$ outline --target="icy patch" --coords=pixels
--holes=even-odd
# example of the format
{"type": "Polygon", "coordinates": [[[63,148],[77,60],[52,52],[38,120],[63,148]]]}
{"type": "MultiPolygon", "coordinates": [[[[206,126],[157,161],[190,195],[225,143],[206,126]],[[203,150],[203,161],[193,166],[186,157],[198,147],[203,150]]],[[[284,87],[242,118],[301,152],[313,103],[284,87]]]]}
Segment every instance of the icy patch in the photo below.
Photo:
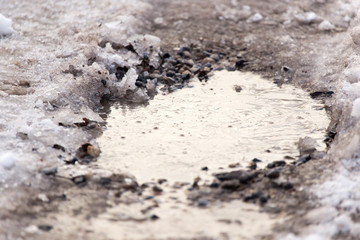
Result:
{"type": "Polygon", "coordinates": [[[9,35],[13,33],[13,30],[11,24],[12,24],[12,20],[8,18],[7,18],[1,14],[0,15],[0,36],[2,35],[4,36],[9,35]]]}

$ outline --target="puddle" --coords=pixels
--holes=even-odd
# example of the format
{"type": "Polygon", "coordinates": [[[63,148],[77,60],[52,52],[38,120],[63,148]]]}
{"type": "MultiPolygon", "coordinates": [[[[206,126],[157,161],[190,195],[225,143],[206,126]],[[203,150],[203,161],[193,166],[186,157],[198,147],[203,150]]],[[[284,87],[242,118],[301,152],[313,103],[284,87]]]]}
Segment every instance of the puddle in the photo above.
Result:
{"type": "Polygon", "coordinates": [[[239,168],[246,168],[253,158],[261,159],[260,168],[268,163],[288,156],[296,158],[299,154],[296,144],[300,137],[308,136],[317,140],[319,150],[324,150],[326,146],[323,141],[329,121],[321,103],[310,98],[307,93],[292,86],[285,85],[280,88],[271,82],[251,73],[221,71],[216,73],[206,84],[196,81],[192,82],[189,87],[167,95],[158,94],[146,107],[113,106],[108,120],[108,129],[99,140],[102,153],[98,164],[103,168],[118,169],[128,171],[136,176],[139,182],[146,182],[158,179],[166,179],[170,181],[191,182],[197,175],[204,179],[211,179],[211,173],[218,172],[232,164],[238,163],[239,168]],[[209,169],[208,173],[200,170],[205,166],[209,169]]]}
{"type": "MultiPolygon", "coordinates": [[[[317,140],[319,150],[324,150],[326,145],[322,143],[328,123],[328,119],[322,105],[318,102],[310,98],[308,94],[291,86],[278,86],[251,73],[221,71],[216,73],[206,84],[195,80],[188,87],[168,95],[159,94],[147,106],[133,107],[120,105],[112,107],[108,122],[107,129],[98,141],[102,151],[101,156],[97,163],[101,169],[124,170],[134,174],[140,183],[147,183],[155,187],[158,179],[168,179],[165,183],[159,185],[163,192],[155,196],[149,187],[129,205],[125,204],[114,204],[90,224],[101,227],[99,234],[106,234],[111,239],[117,239],[119,235],[126,239],[182,239],[186,238],[233,239],[255,239],[256,236],[270,234],[274,224],[284,222],[284,217],[273,218],[262,211],[259,206],[244,203],[239,200],[226,203],[219,201],[204,204],[204,208],[190,206],[191,202],[187,198],[191,191],[186,192],[190,185],[178,188],[176,182],[191,182],[199,175],[202,181],[211,181],[213,172],[229,171],[228,164],[239,163],[238,168],[246,168],[253,158],[261,159],[260,168],[275,160],[280,160],[287,156],[295,157],[299,154],[295,143],[302,137],[308,136],[317,140]],[[210,171],[200,171],[205,165],[210,171]],[[117,227],[113,227],[113,222],[118,222],[117,227]],[[155,216],[156,220],[148,220],[155,216]]],[[[122,195],[120,201],[126,201],[126,196],[122,195]]]]}

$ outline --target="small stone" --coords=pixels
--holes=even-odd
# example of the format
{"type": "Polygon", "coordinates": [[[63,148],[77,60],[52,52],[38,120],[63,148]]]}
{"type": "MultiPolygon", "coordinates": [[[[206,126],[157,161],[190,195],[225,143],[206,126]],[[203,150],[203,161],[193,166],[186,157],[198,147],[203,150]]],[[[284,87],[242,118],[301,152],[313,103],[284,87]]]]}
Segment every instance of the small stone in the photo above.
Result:
{"type": "Polygon", "coordinates": [[[213,63],[216,61],[214,59],[210,57],[207,57],[203,59],[202,62],[202,63],[206,64],[204,63],[213,63]]]}
{"type": "Polygon", "coordinates": [[[154,214],[150,216],[150,219],[153,220],[157,220],[160,218],[156,215],[154,214]]]}
{"type": "Polygon", "coordinates": [[[197,205],[200,207],[207,207],[208,205],[208,200],[205,199],[201,199],[197,201],[197,205]]]}
{"type": "Polygon", "coordinates": [[[226,70],[229,71],[234,71],[237,69],[235,67],[231,66],[226,66],[226,70]]]}
{"type": "Polygon", "coordinates": [[[248,168],[252,170],[256,170],[257,168],[257,164],[253,162],[251,162],[248,167],[248,168]]]}
{"type": "Polygon", "coordinates": [[[152,190],[156,193],[159,193],[163,192],[163,188],[162,190],[161,188],[157,186],[153,186],[152,190]]]}
{"type": "Polygon", "coordinates": [[[87,153],[91,156],[95,158],[97,158],[100,154],[100,149],[97,148],[91,145],[88,145],[87,148],[87,153]]]}
{"type": "Polygon", "coordinates": [[[244,197],[244,201],[247,202],[253,200],[255,200],[261,197],[262,195],[262,193],[260,192],[256,192],[254,193],[253,193],[244,197]]]}
{"type": "Polygon", "coordinates": [[[306,138],[300,138],[298,142],[298,147],[300,154],[301,155],[310,154],[315,151],[316,151],[317,141],[315,139],[308,137],[304,137],[306,138]]]}
{"type": "Polygon", "coordinates": [[[18,137],[22,140],[28,140],[29,138],[28,139],[28,134],[27,133],[19,132],[16,134],[16,137],[18,137]]]}
{"type": "Polygon", "coordinates": [[[219,54],[213,54],[209,57],[211,58],[215,61],[219,61],[220,59],[220,58],[219,54]]]}
{"type": "Polygon", "coordinates": [[[192,74],[191,73],[191,72],[187,70],[183,72],[181,76],[183,80],[189,80],[190,79],[192,74]]]}
{"type": "Polygon", "coordinates": [[[237,92],[241,92],[242,91],[242,87],[238,85],[234,85],[234,90],[237,92]]]}
{"type": "Polygon", "coordinates": [[[285,166],[286,164],[286,162],[282,160],[278,161],[275,161],[271,163],[270,162],[267,166],[267,168],[271,169],[272,168],[285,166]]]}
{"type": "Polygon", "coordinates": [[[248,61],[244,59],[240,59],[236,61],[235,66],[237,69],[240,69],[246,66],[247,62],[248,61]]]}
{"type": "Polygon", "coordinates": [[[263,162],[262,161],[262,160],[255,158],[252,160],[252,162],[257,163],[263,162]]]}
{"type": "Polygon", "coordinates": [[[54,144],[53,147],[55,149],[60,150],[64,152],[65,152],[65,148],[62,146],[58,144],[54,144]]]}
{"type": "Polygon", "coordinates": [[[158,183],[161,184],[167,182],[167,179],[158,179],[158,183]]]}
{"type": "Polygon", "coordinates": [[[46,175],[55,175],[57,172],[57,167],[55,167],[57,166],[53,167],[42,169],[42,173],[44,173],[46,175]]]}
{"type": "Polygon", "coordinates": [[[207,166],[203,167],[200,169],[203,171],[208,171],[209,170],[207,166]]]}
{"type": "Polygon", "coordinates": [[[280,175],[280,171],[278,170],[273,170],[269,172],[266,176],[271,179],[274,179],[279,177],[280,175]]]}
{"type": "Polygon", "coordinates": [[[191,59],[188,60],[184,63],[190,67],[192,67],[194,65],[194,61],[191,59]]]}
{"type": "Polygon", "coordinates": [[[228,167],[231,168],[235,168],[240,167],[240,163],[232,163],[234,164],[229,164],[228,167]]]}
{"type": "Polygon", "coordinates": [[[49,202],[49,200],[46,194],[38,194],[37,198],[43,202],[49,202]]]}
{"type": "Polygon", "coordinates": [[[44,225],[46,224],[42,225],[38,225],[38,229],[42,230],[43,231],[48,232],[52,230],[53,228],[53,226],[49,225],[44,225]]]}
{"type": "Polygon", "coordinates": [[[85,182],[86,184],[86,177],[83,175],[79,176],[77,176],[72,178],[72,180],[75,184],[80,185],[84,184],[85,182]]]}
{"type": "Polygon", "coordinates": [[[201,69],[197,67],[193,67],[189,70],[194,74],[197,74],[200,70],[201,69]]]}
{"type": "Polygon", "coordinates": [[[220,185],[220,187],[223,189],[232,190],[236,190],[240,185],[240,184],[239,180],[235,179],[231,179],[233,180],[229,180],[223,181],[220,185]]]}

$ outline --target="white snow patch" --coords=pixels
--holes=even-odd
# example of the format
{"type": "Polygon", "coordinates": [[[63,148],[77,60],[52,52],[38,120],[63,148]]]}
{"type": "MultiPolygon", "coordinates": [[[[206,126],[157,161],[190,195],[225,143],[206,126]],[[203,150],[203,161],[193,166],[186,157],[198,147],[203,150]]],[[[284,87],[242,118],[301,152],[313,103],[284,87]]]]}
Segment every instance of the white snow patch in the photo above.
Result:
{"type": "Polygon", "coordinates": [[[13,33],[13,30],[11,24],[12,26],[12,20],[8,18],[7,18],[1,14],[0,15],[0,36],[3,35],[9,35],[13,33]]]}

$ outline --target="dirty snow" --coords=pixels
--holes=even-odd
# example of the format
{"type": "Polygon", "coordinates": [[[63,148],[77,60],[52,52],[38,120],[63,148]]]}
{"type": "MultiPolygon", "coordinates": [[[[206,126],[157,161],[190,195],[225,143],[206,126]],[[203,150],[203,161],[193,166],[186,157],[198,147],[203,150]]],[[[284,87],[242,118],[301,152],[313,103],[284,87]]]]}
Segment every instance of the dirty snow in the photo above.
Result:
{"type": "Polygon", "coordinates": [[[80,122],[85,118],[99,122],[103,121],[99,116],[98,111],[101,107],[100,100],[105,94],[111,94],[116,97],[124,97],[131,89],[133,101],[145,101],[149,98],[146,89],[138,89],[134,84],[138,74],[133,66],[139,64],[144,54],[148,54],[151,65],[157,66],[160,38],[148,35],[137,35],[135,31],[140,21],[133,16],[147,9],[148,5],[139,1],[119,1],[111,0],[103,1],[94,8],[92,1],[56,1],[36,2],[36,9],[33,2],[15,1],[0,1],[0,10],[6,13],[13,21],[0,14],[0,35],[13,33],[11,22],[16,31],[17,35],[11,38],[0,38],[0,153],[0,182],[6,182],[6,188],[20,184],[31,184],[35,186],[40,176],[39,169],[58,165],[73,155],[78,147],[89,141],[96,146],[92,136],[78,128],[64,126],[80,122]],[[124,80],[118,79],[115,75],[117,66],[129,68],[124,80]],[[133,45],[134,53],[122,47],[113,49],[113,45],[124,46],[133,45]],[[65,148],[64,152],[53,148],[54,144],[59,144],[65,148]],[[49,15],[45,21],[39,17],[42,11],[49,15]],[[152,45],[152,51],[148,50],[152,45]]]}

